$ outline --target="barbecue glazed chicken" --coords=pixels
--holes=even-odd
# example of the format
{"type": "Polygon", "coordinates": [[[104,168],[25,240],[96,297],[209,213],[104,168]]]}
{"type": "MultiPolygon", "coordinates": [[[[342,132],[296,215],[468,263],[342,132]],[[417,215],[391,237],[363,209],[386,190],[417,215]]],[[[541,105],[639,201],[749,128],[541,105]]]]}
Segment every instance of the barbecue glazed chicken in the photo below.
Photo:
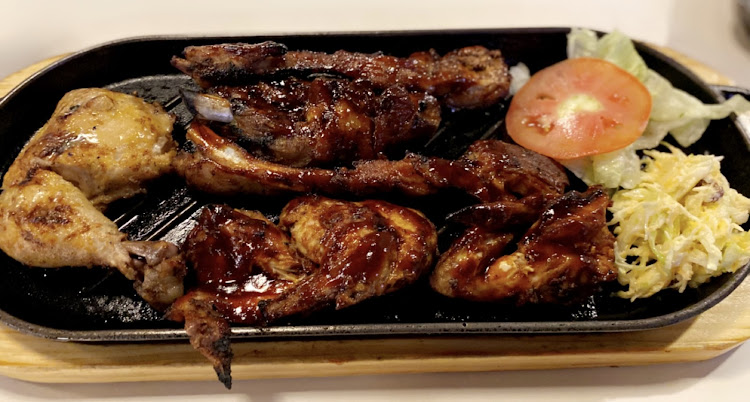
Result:
{"type": "Polygon", "coordinates": [[[203,210],[197,225],[189,235],[184,245],[187,258],[197,274],[197,288],[176,301],[167,314],[170,319],[184,322],[192,344],[212,362],[220,379],[228,388],[231,384],[230,369],[229,327],[227,321],[256,325],[262,325],[286,316],[311,312],[332,304],[339,309],[397,290],[414,282],[431,267],[436,253],[437,235],[434,226],[420,212],[381,201],[346,202],[315,196],[306,196],[292,200],[283,210],[277,227],[259,213],[236,210],[226,206],[211,206],[203,210]]]}
{"type": "Polygon", "coordinates": [[[204,93],[184,92],[184,99],[201,119],[229,124],[213,124],[222,135],[241,142],[254,156],[267,161],[294,167],[347,166],[355,161],[400,157],[405,149],[423,145],[436,133],[441,121],[441,106],[455,109],[489,107],[508,95],[509,76],[500,52],[477,46],[460,49],[440,57],[432,51],[416,53],[407,58],[340,51],[332,54],[306,51],[289,51],[281,44],[265,42],[258,44],[227,44],[185,48],[185,59],[173,58],[173,65],[193,78],[204,89],[204,93]],[[309,73],[326,74],[311,77],[309,73]]]}
{"type": "Polygon", "coordinates": [[[595,293],[602,283],[616,279],[613,261],[614,237],[607,227],[605,214],[610,199],[600,188],[591,188],[582,194],[574,191],[563,194],[568,183],[562,168],[548,159],[525,149],[497,141],[481,141],[473,144],[461,159],[473,175],[454,176],[447,180],[461,183],[460,187],[475,195],[482,203],[469,206],[448,216],[448,220],[468,227],[441,256],[430,278],[431,287],[443,295],[477,301],[513,301],[518,304],[533,303],[568,303],[580,300],[595,293]],[[478,182],[474,177],[484,178],[478,182]]]}
{"type": "Polygon", "coordinates": [[[527,303],[567,303],[578,301],[595,293],[602,283],[617,279],[614,264],[614,237],[607,227],[605,214],[610,199],[601,188],[591,188],[583,193],[571,191],[547,203],[542,212],[518,242],[516,250],[507,255],[506,250],[514,240],[513,227],[534,216],[525,205],[497,203],[462,214],[461,222],[471,221],[472,225],[442,254],[430,279],[433,289],[446,296],[479,301],[493,301],[510,300],[519,305],[527,303]]]}
{"type": "Polygon", "coordinates": [[[268,161],[296,167],[313,166],[383,158],[414,145],[421,146],[436,132],[440,123],[440,106],[436,98],[423,92],[409,91],[399,86],[390,87],[382,91],[376,91],[365,82],[320,77],[309,81],[292,78],[260,83],[251,86],[233,87],[222,86],[208,89],[208,95],[183,92],[184,98],[202,118],[231,122],[227,125],[217,125],[224,136],[235,139],[258,157],[268,161]]]}
{"type": "Polygon", "coordinates": [[[177,149],[171,137],[173,118],[157,105],[149,104],[133,96],[100,89],[79,89],[68,93],[60,100],[51,118],[30,140],[4,176],[0,204],[0,248],[14,259],[27,265],[47,268],[69,266],[105,266],[115,268],[134,281],[135,290],[148,302],[157,308],[164,309],[183,292],[184,262],[175,245],[165,242],[132,242],[100,211],[109,203],[144,191],[143,183],[172,170],[171,163],[177,149]]]}
{"type": "Polygon", "coordinates": [[[249,79],[281,73],[326,73],[364,81],[381,90],[394,86],[425,92],[440,99],[441,103],[452,108],[474,108],[492,105],[507,95],[510,84],[508,69],[499,50],[490,50],[480,46],[465,47],[450,52],[441,57],[433,50],[414,53],[405,59],[381,54],[365,54],[340,50],[331,54],[311,51],[289,51],[284,45],[269,41],[256,44],[237,43],[187,47],[184,51],[184,58],[173,57],[172,65],[191,77],[203,88],[219,85],[234,85],[241,84],[249,79]]]}
{"type": "Polygon", "coordinates": [[[195,146],[194,152],[180,152],[175,161],[176,170],[184,177],[190,186],[204,192],[224,195],[243,194],[275,194],[315,192],[330,195],[352,194],[361,196],[396,192],[411,196],[422,196],[436,193],[443,189],[453,188],[465,191],[483,202],[518,198],[518,194],[540,200],[548,187],[560,195],[568,183],[567,175],[559,165],[545,157],[517,146],[496,140],[478,141],[471,145],[465,154],[455,161],[409,154],[403,159],[394,161],[378,160],[356,162],[352,169],[295,168],[270,162],[255,157],[233,142],[218,135],[208,127],[193,121],[187,132],[187,137],[195,146]]]}

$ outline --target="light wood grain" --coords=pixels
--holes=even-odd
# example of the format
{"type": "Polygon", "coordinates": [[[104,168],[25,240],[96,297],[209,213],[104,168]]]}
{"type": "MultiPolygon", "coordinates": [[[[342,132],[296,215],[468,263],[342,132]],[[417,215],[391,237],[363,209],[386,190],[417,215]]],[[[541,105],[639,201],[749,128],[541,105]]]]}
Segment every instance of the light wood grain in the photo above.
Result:
{"type": "Polygon", "coordinates": [[[14,88],[35,73],[41,70],[56,61],[64,57],[64,55],[60,55],[43,60],[14,73],[0,80],[0,97],[4,96],[14,88]]]}
{"type": "MultiPolygon", "coordinates": [[[[576,367],[620,366],[692,361],[710,359],[728,351],[750,338],[750,283],[746,281],[726,299],[696,319],[661,329],[623,333],[520,336],[516,335],[432,337],[399,337],[395,338],[279,341],[238,341],[234,343],[233,375],[235,379],[321,376],[389,373],[519,370],[576,367]]],[[[107,382],[216,379],[208,363],[185,342],[94,344],[53,341],[19,333],[0,324],[0,373],[10,377],[39,382],[107,382]]],[[[57,59],[51,57],[0,81],[0,96],[4,94],[28,76],[57,59]]],[[[732,82],[702,65],[694,71],[709,82],[726,84],[732,82]]],[[[675,55],[692,68],[696,63],[675,55]]]]}
{"type": "Polygon", "coordinates": [[[660,46],[650,45],[671,58],[679,61],[704,81],[711,84],[720,85],[735,85],[735,81],[714,70],[710,67],[703,63],[690,58],[675,50],[660,46]]]}

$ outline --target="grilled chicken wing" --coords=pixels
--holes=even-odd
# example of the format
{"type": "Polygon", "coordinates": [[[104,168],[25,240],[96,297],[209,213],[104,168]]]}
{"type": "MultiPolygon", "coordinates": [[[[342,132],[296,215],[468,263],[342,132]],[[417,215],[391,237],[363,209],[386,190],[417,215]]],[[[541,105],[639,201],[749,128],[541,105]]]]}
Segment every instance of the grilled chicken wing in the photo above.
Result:
{"type": "Polygon", "coordinates": [[[518,304],[568,302],[584,298],[594,293],[603,282],[612,281],[617,277],[613,262],[614,237],[608,229],[605,216],[609,198],[601,188],[592,188],[583,193],[572,191],[551,202],[519,242],[517,250],[505,255],[506,246],[512,242],[513,235],[479,224],[469,229],[442,254],[430,279],[432,287],[438,292],[447,296],[479,301],[513,300],[518,304]]]}
{"type": "Polygon", "coordinates": [[[209,89],[208,94],[192,94],[184,91],[184,98],[201,117],[209,120],[230,121],[230,125],[223,126],[222,134],[227,137],[237,139],[257,157],[285,165],[299,167],[336,163],[347,164],[354,160],[383,158],[413,144],[424,144],[436,131],[440,122],[440,106],[435,98],[423,92],[409,91],[399,86],[390,87],[382,91],[375,91],[366,82],[341,79],[319,78],[310,81],[288,78],[248,86],[234,87],[221,86],[209,89]]]}
{"type": "Polygon", "coordinates": [[[171,170],[171,162],[177,151],[171,136],[173,118],[156,105],[149,104],[135,97],[102,89],[80,89],[68,93],[62,98],[50,120],[35,134],[10,167],[3,180],[3,192],[0,196],[0,249],[23,264],[42,267],[83,266],[101,265],[116,268],[135,283],[136,290],[143,298],[157,308],[164,308],[182,294],[185,266],[176,246],[165,242],[129,242],[113,223],[100,212],[109,202],[144,191],[143,183],[171,170]]]}
{"type": "Polygon", "coordinates": [[[273,163],[254,157],[233,142],[217,135],[206,126],[193,121],[186,137],[197,146],[195,152],[181,152],[175,162],[177,170],[191,186],[202,191],[219,194],[235,194],[239,193],[268,194],[316,192],[330,195],[345,194],[367,195],[376,193],[399,192],[413,197],[433,194],[444,188],[458,188],[471,194],[481,201],[514,200],[520,197],[534,197],[542,199],[550,194],[560,194],[568,183],[567,176],[562,168],[548,158],[514,145],[494,140],[476,141],[462,157],[454,161],[437,158],[428,158],[410,154],[403,159],[395,161],[379,160],[357,162],[352,169],[295,168],[273,163]]]}
{"type": "Polygon", "coordinates": [[[219,379],[227,388],[231,388],[231,360],[233,356],[229,340],[230,332],[229,322],[263,322],[263,316],[258,306],[281,296],[310,272],[312,264],[291,247],[291,241],[288,235],[259,213],[233,209],[227,206],[216,205],[205,208],[200,215],[197,225],[187,237],[183,246],[187,260],[192,264],[196,277],[197,287],[176,301],[167,312],[167,319],[184,322],[192,346],[210,360],[219,379]]]}
{"type": "Polygon", "coordinates": [[[434,226],[419,212],[383,201],[371,200],[356,202],[346,202],[313,196],[294,199],[283,210],[280,219],[280,225],[288,230],[295,246],[304,256],[320,267],[317,271],[304,280],[282,298],[266,304],[263,308],[266,321],[312,309],[334,302],[337,309],[350,306],[368,298],[382,295],[394,291],[414,282],[431,267],[437,246],[437,236],[434,226]]]}
{"type": "Polygon", "coordinates": [[[366,81],[377,88],[383,89],[396,85],[411,89],[423,91],[440,99],[443,104],[453,108],[465,108],[484,107],[494,104],[508,94],[510,79],[507,67],[499,50],[489,50],[480,46],[466,47],[452,51],[441,57],[434,51],[413,53],[408,59],[379,54],[369,54],[341,51],[330,54],[308,51],[288,51],[284,45],[272,42],[264,42],[257,44],[246,44],[242,43],[187,47],[184,51],[185,58],[174,57],[171,64],[190,76],[204,88],[216,85],[238,85],[249,78],[281,72],[315,72],[332,73],[351,78],[366,81]]]}
{"type": "Polygon", "coordinates": [[[230,368],[231,352],[227,345],[229,333],[226,321],[262,325],[285,316],[313,311],[334,303],[338,309],[399,289],[413,282],[431,267],[436,252],[437,236],[434,226],[419,212],[382,201],[344,202],[316,196],[308,196],[292,200],[282,211],[278,228],[259,214],[235,210],[225,206],[214,206],[203,211],[197,225],[187,238],[185,246],[188,259],[196,271],[198,287],[175,302],[167,314],[170,319],[184,321],[193,345],[212,361],[219,377],[227,387],[231,386],[230,368]]]}

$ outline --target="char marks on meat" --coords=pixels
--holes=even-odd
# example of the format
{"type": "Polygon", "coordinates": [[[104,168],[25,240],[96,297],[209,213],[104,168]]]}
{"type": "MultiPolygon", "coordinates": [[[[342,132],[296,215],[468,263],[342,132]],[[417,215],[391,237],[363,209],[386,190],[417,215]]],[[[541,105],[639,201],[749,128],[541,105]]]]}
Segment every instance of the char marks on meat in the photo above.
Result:
{"type": "Polygon", "coordinates": [[[187,47],[184,51],[184,58],[174,57],[171,64],[190,76],[204,88],[219,85],[240,85],[247,79],[273,75],[280,72],[303,73],[332,73],[353,79],[366,81],[376,88],[383,89],[398,85],[409,89],[423,91],[440,99],[446,106],[454,108],[467,108],[484,107],[494,104],[508,94],[510,79],[507,67],[499,50],[490,50],[480,46],[471,46],[452,51],[441,57],[434,51],[416,52],[406,58],[402,58],[380,54],[365,54],[340,50],[331,54],[311,51],[288,51],[285,46],[270,41],[257,44],[246,44],[242,43],[187,47]]]}
{"type": "Polygon", "coordinates": [[[348,164],[356,160],[368,160],[382,158],[415,144],[421,146],[435,133],[440,123],[440,106],[434,97],[423,92],[408,91],[403,86],[395,86],[376,92],[365,82],[320,77],[309,81],[291,78],[238,87],[220,86],[209,89],[208,94],[230,100],[232,124],[223,127],[222,134],[228,138],[239,137],[251,152],[262,159],[296,167],[337,164],[348,164]]]}
{"type": "Polygon", "coordinates": [[[437,131],[441,121],[442,106],[455,109],[488,107],[497,103],[507,95],[509,86],[507,67],[499,51],[476,46],[455,50],[441,57],[433,51],[415,53],[407,58],[340,51],[331,54],[311,51],[289,51],[282,45],[270,41],[257,44],[229,44],[189,47],[184,50],[184,58],[173,57],[173,65],[193,78],[203,89],[203,94],[186,93],[183,99],[199,118],[212,122],[218,133],[234,140],[243,139],[242,143],[255,157],[293,167],[350,166],[354,161],[399,158],[408,149],[421,148],[437,131]]]}
{"type": "Polygon", "coordinates": [[[284,63],[284,56],[287,52],[287,48],[283,45],[278,43],[268,41],[251,45],[242,43],[201,46],[189,46],[184,49],[185,59],[172,57],[172,65],[191,77],[203,87],[208,87],[212,85],[221,83],[236,84],[246,80],[256,75],[263,75],[282,67],[284,63]]]}

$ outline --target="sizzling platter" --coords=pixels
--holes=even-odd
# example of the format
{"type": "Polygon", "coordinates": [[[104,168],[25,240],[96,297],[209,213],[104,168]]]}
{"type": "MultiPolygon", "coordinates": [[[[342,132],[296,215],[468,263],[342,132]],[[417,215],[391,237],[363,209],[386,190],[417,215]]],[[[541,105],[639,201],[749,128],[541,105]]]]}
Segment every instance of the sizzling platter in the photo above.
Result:
{"type": "MultiPolygon", "coordinates": [[[[239,38],[146,39],[113,43],[78,54],[57,63],[11,93],[0,105],[4,171],[33,132],[44,123],[56,101],[65,92],[76,87],[101,86],[124,92],[135,92],[150,101],[159,102],[178,115],[175,133],[178,143],[191,116],[178,99],[178,89],[192,86],[188,79],[174,73],[167,60],[188,45],[234,41],[255,42],[270,39],[286,43],[289,47],[333,51],[343,48],[364,52],[381,51],[402,56],[428,47],[441,51],[476,44],[502,49],[509,65],[522,60],[534,71],[564,58],[566,30],[555,30],[511,30],[433,33],[327,35],[239,38]]],[[[731,275],[726,275],[704,287],[681,294],[669,293],[633,303],[601,295],[575,307],[522,307],[486,305],[443,299],[432,293],[426,283],[418,283],[411,288],[337,312],[326,311],[263,328],[233,327],[233,335],[266,337],[457,333],[554,332],[620,331],[660,327],[692,317],[719,301],[740,283],[747,271],[747,267],[731,275]]],[[[105,270],[72,269],[56,271],[29,270],[4,255],[7,268],[0,305],[6,324],[47,337],[80,340],[143,340],[185,337],[177,325],[164,320],[137,297],[127,282],[105,270]]],[[[190,222],[202,206],[216,200],[187,190],[177,177],[167,177],[152,187],[150,194],[115,205],[107,213],[134,239],[183,240],[190,222]]],[[[458,112],[444,117],[445,130],[428,147],[425,153],[453,157],[475,139],[498,132],[504,111],[502,106],[482,113],[458,112]]],[[[723,171],[735,188],[747,195],[749,184],[742,163],[747,153],[746,140],[731,120],[713,122],[706,136],[689,150],[697,154],[704,151],[724,156],[723,171]]],[[[715,94],[679,66],[646,47],[639,48],[647,63],[677,86],[708,102],[715,101],[715,94]]],[[[238,197],[231,203],[274,215],[289,198],[238,197]]],[[[421,208],[429,216],[439,217],[452,209],[451,200],[441,202],[419,201],[432,206],[427,209],[408,200],[395,200],[421,208]]]]}

